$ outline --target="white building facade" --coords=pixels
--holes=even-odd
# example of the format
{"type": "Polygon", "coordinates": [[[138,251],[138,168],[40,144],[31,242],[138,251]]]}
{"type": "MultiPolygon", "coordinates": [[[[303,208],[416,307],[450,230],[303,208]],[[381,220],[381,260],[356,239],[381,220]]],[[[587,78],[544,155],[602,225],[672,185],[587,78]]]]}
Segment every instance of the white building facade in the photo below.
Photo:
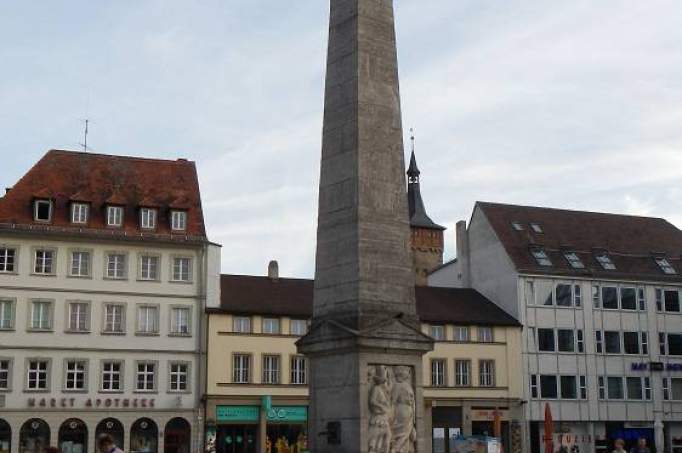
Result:
{"type": "Polygon", "coordinates": [[[569,451],[612,451],[614,439],[623,438],[630,447],[642,436],[656,452],[682,452],[682,284],[680,258],[682,254],[682,232],[664,220],[482,203],[477,203],[468,230],[461,222],[458,226],[458,260],[432,273],[429,283],[436,285],[473,286],[523,323],[524,396],[528,449],[532,453],[543,451],[545,405],[549,405],[554,421],[554,450],[564,447],[569,451]]]}

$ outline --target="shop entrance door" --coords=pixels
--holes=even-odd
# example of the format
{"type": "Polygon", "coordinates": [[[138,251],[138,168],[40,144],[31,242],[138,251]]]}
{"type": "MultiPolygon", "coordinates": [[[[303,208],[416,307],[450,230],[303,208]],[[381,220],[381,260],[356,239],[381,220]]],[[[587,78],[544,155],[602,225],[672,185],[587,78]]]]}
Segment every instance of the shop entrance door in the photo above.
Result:
{"type": "Polygon", "coordinates": [[[216,449],[217,453],[257,453],[257,426],[253,425],[229,425],[227,426],[219,426],[217,435],[216,449]]]}

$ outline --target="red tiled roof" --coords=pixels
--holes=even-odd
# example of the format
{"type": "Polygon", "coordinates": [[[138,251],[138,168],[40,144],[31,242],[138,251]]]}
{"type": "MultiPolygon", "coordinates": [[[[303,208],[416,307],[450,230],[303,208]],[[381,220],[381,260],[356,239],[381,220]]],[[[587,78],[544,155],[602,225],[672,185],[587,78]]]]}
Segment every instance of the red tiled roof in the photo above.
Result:
{"type": "Polygon", "coordinates": [[[479,202],[475,206],[483,212],[519,272],[580,276],[588,276],[596,278],[635,279],[678,282],[682,281],[682,231],[664,219],[613,214],[479,202]],[[664,254],[678,271],[678,275],[665,275],[652,258],[656,254],[664,254]],[[552,267],[540,266],[529,251],[535,245],[545,249],[552,262],[552,267]],[[607,250],[617,270],[604,270],[594,257],[597,250],[607,250]],[[578,270],[572,268],[562,253],[567,250],[575,251],[587,268],[578,270]],[[516,231],[512,226],[512,222],[518,222],[523,225],[523,231],[516,231]],[[538,233],[531,228],[530,223],[537,223],[544,232],[538,233]]]}
{"type": "MultiPolygon", "coordinates": [[[[274,316],[286,316],[296,318],[311,318],[313,309],[314,281],[309,279],[294,279],[280,278],[276,280],[261,276],[221,275],[221,307],[217,309],[207,309],[208,313],[221,313],[274,316]]],[[[425,287],[416,288],[416,300],[418,314],[422,322],[481,325],[520,326],[517,321],[480,293],[472,289],[425,287]]]]}
{"type": "Polygon", "coordinates": [[[141,234],[164,239],[205,239],[205,229],[197,174],[194,162],[183,160],[165,160],[118,156],[56,150],[50,150],[13,186],[10,192],[0,199],[0,224],[23,227],[34,224],[32,203],[37,198],[51,198],[54,202],[53,220],[49,225],[38,227],[42,231],[96,233],[105,231],[113,235],[140,236],[141,234]],[[188,213],[186,232],[170,232],[169,206],[177,199],[185,200],[188,213]],[[159,208],[156,231],[141,233],[139,226],[139,206],[150,204],[159,208]],[[90,214],[87,226],[79,226],[70,224],[70,203],[77,200],[90,202],[90,214]],[[121,229],[106,228],[106,204],[124,205],[124,224],[121,229]]]}

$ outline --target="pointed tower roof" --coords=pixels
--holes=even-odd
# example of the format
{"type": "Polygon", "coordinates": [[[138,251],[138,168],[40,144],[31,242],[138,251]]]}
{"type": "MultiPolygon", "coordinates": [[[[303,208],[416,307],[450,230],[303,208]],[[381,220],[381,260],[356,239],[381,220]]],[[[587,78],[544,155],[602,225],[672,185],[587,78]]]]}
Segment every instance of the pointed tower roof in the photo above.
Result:
{"type": "Polygon", "coordinates": [[[407,172],[408,178],[408,202],[410,222],[410,226],[414,228],[422,228],[438,230],[445,230],[446,228],[437,224],[427,215],[423,200],[420,191],[420,172],[418,168],[415,153],[413,148],[411,156],[410,165],[407,172]]]}
{"type": "Polygon", "coordinates": [[[410,179],[419,178],[420,174],[417,164],[414,150],[413,148],[411,155],[410,164],[408,169],[407,174],[410,179]]]}

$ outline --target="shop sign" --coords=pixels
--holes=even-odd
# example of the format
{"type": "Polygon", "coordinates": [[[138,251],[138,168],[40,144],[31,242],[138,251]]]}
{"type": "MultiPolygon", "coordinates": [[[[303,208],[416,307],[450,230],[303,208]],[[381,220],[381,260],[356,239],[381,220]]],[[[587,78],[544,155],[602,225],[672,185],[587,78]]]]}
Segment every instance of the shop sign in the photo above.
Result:
{"type": "Polygon", "coordinates": [[[509,420],[509,410],[503,409],[498,410],[494,409],[478,409],[476,410],[472,410],[470,416],[472,421],[494,421],[496,413],[498,414],[501,420],[509,420]]]}
{"type": "Polygon", "coordinates": [[[260,406],[217,406],[216,411],[216,418],[218,422],[228,422],[232,421],[251,422],[258,422],[259,418],[260,406]]]}
{"type": "Polygon", "coordinates": [[[652,362],[636,362],[631,364],[631,370],[634,371],[682,371],[682,363],[674,363],[652,362]]]}
{"type": "Polygon", "coordinates": [[[155,399],[151,398],[89,398],[80,402],[74,398],[29,398],[26,405],[31,408],[39,407],[62,408],[73,408],[78,407],[79,402],[84,408],[105,408],[109,409],[116,408],[155,408],[155,399]]]}
{"type": "Polygon", "coordinates": [[[267,417],[268,421],[297,422],[307,422],[308,408],[305,406],[273,406],[267,413],[267,417]]]}

